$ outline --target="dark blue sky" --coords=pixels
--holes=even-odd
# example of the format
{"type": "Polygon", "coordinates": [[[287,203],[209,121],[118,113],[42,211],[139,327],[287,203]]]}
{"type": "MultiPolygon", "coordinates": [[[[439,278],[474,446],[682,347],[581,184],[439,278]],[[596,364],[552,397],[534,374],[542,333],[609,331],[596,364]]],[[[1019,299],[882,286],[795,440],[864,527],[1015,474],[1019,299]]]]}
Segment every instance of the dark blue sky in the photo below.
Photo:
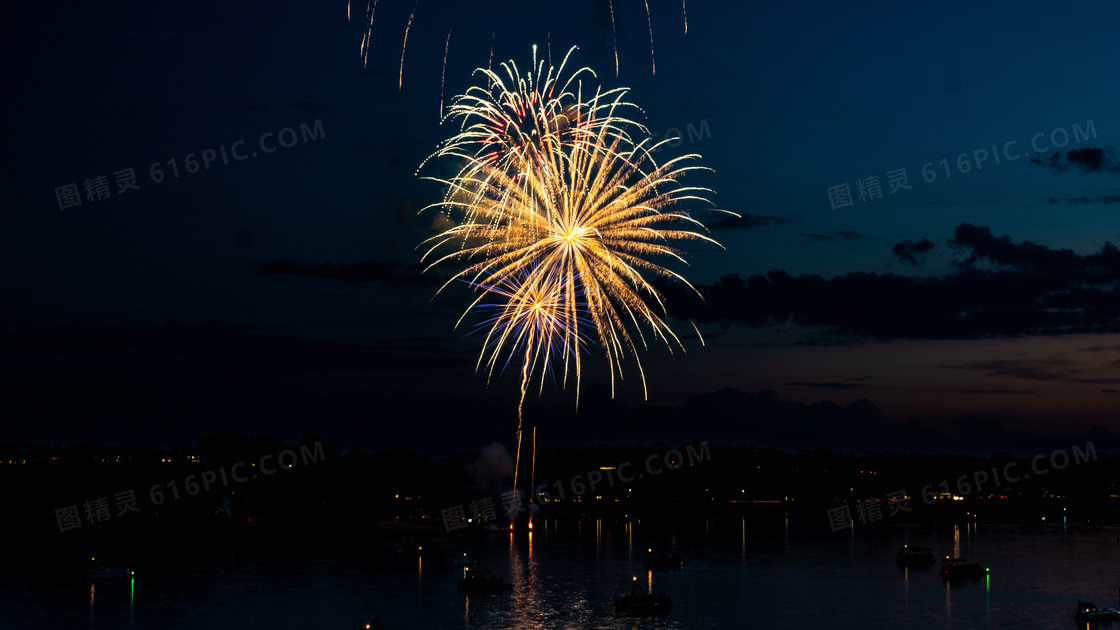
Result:
{"type": "MultiPolygon", "coordinates": [[[[440,199],[439,187],[414,176],[420,163],[451,130],[439,125],[441,71],[450,28],[445,101],[471,84],[471,69],[511,58],[526,66],[532,48],[555,61],[574,44],[573,65],[593,67],[605,87],[629,86],[651,132],[681,131],[684,141],[657,154],[699,153],[713,171],[694,182],[714,189],[717,206],[746,215],[711,232],[728,249],[697,248],[686,276],[702,288],[733,272],[743,279],[781,269],[793,280],[756,283],[708,315],[694,314],[708,343],[702,349],[686,321],[675,323],[691,351],[684,358],[656,349],[645,355],[652,404],[671,405],[717,389],[776,390],[781,398],[805,403],[870,399],[896,422],[910,417],[937,427],[974,414],[1038,432],[1082,431],[1095,423],[1120,430],[1119,266],[1101,247],[1120,241],[1120,39],[1120,2],[982,4],[955,2],[916,7],[881,2],[855,8],[826,3],[688,2],[686,35],[681,3],[650,0],[654,60],[645,5],[631,0],[545,2],[533,6],[493,2],[417,3],[400,78],[401,44],[413,2],[379,0],[367,69],[359,57],[364,5],[348,23],[345,2],[24,7],[14,20],[10,148],[20,167],[7,170],[9,196],[0,252],[4,307],[0,323],[11,329],[218,323],[236,330],[369,347],[386,363],[373,372],[337,370],[288,375],[294,385],[340,392],[478,393],[486,383],[471,372],[479,341],[453,329],[464,294],[431,298],[436,287],[415,275],[416,246],[437,224],[417,210],[440,199]],[[307,264],[403,261],[404,267],[369,271],[356,283],[298,273],[261,273],[261,265],[275,259],[307,264]],[[61,209],[56,188],[77,184],[83,205],[61,209]],[[91,202],[84,182],[105,176],[110,196],[91,202]],[[118,194],[117,171],[134,168],[139,188],[118,194]],[[853,201],[834,208],[827,189],[847,184],[853,201]],[[889,173],[905,169],[910,188],[890,192],[889,173]],[[200,160],[213,149],[210,168],[187,173],[186,156],[200,160]],[[245,161],[220,157],[240,141],[245,161]],[[858,196],[877,176],[882,196],[858,196]],[[615,77],[612,37],[617,39],[619,75],[615,77]]],[[[99,353],[88,370],[129,363],[158,369],[165,356],[140,352],[99,353]]],[[[90,434],[122,437],[109,418],[86,425],[90,434]]],[[[621,397],[637,405],[641,390],[629,383],[621,397]]],[[[85,439],[60,428],[47,439],[85,439]]],[[[18,361],[36,362],[33,348],[18,361]]]]}

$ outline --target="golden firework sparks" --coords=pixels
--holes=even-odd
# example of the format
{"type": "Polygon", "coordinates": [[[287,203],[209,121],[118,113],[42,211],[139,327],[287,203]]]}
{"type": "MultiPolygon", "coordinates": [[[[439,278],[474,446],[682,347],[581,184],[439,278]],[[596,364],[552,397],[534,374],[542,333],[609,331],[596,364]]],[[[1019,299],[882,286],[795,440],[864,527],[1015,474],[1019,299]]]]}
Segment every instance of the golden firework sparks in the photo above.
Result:
{"type": "Polygon", "coordinates": [[[460,220],[457,225],[426,241],[429,265],[458,262],[464,265],[442,289],[456,281],[467,282],[480,292],[459,322],[476,309],[494,313],[479,326],[488,330],[478,367],[486,366],[491,376],[515,361],[520,362],[521,408],[531,380],[539,376],[542,389],[547,375],[560,371],[565,386],[572,375],[578,397],[583,351],[596,344],[607,360],[613,396],[616,377],[623,379],[623,364],[632,357],[645,393],[645,378],[638,351],[647,347],[647,332],[671,348],[684,346],[665,320],[662,298],[647,276],[662,276],[688,282],[664,263],[685,261],[675,242],[698,240],[718,244],[700,231],[704,226],[680,207],[687,202],[707,203],[708,189],[684,186],[679,182],[689,172],[706,169],[691,162],[700,156],[686,154],[657,166],[651,153],[667,142],[633,141],[630,131],[646,130],[619,112],[633,106],[624,102],[625,88],[583,98],[582,74],[595,75],[585,67],[562,80],[570,51],[558,70],[539,64],[523,77],[512,61],[502,65],[507,77],[479,69],[494,86],[489,90],[476,86],[454,100],[448,119],[462,118],[459,134],[447,141],[433,156],[454,156],[465,163],[454,177],[438,180],[449,187],[443,201],[433,205],[460,220]]]}

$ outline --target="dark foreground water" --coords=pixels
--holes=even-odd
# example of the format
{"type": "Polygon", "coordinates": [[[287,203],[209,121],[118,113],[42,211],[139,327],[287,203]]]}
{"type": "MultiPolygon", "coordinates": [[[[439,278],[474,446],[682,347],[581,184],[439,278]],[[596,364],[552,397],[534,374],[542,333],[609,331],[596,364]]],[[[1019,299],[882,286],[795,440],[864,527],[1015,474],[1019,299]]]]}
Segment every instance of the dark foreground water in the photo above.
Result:
{"type": "Polygon", "coordinates": [[[719,519],[669,527],[590,520],[541,526],[533,536],[497,534],[428,542],[459,548],[473,554],[481,568],[512,581],[514,589],[501,596],[462,596],[455,591],[463,569],[444,566],[433,557],[375,561],[369,557],[317,558],[259,560],[233,557],[192,567],[151,567],[131,580],[34,575],[6,569],[0,589],[0,628],[213,628],[218,629],[359,628],[376,616],[391,630],[422,628],[488,629],[507,628],[917,628],[1078,628],[1071,618],[1077,597],[1114,607],[1120,587],[1120,529],[1064,526],[956,526],[870,527],[835,534],[791,531],[780,525],[757,532],[747,520],[719,519]],[[903,571],[894,564],[894,554],[902,544],[934,547],[935,553],[967,556],[991,568],[990,579],[945,585],[934,568],[903,571]],[[629,589],[634,576],[642,587],[670,592],[676,607],[668,618],[636,620],[614,616],[612,596],[629,589]],[[640,569],[648,545],[679,551],[688,561],[684,571],[648,574],[640,569]]]}

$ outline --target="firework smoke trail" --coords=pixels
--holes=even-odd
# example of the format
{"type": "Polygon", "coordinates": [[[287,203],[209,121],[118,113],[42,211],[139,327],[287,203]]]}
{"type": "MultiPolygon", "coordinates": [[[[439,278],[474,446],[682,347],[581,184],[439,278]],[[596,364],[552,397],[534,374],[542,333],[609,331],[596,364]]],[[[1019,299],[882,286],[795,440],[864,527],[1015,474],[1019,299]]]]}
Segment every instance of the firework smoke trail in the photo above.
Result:
{"type": "Polygon", "coordinates": [[[529,509],[529,521],[528,526],[531,531],[532,529],[532,519],[533,497],[534,493],[532,490],[533,484],[535,481],[535,464],[536,442],[536,426],[533,427],[532,452],[530,482],[530,496],[529,500],[530,504],[529,509]]]}
{"type": "Polygon", "coordinates": [[[563,373],[564,387],[573,377],[578,398],[582,350],[594,342],[606,356],[614,395],[615,377],[623,378],[623,363],[633,356],[645,392],[645,381],[637,346],[648,347],[644,327],[669,347],[682,344],[661,316],[665,311],[658,292],[643,275],[666,276],[690,286],[682,276],[652,260],[659,257],[683,261],[683,253],[668,243],[691,240],[716,241],[694,230],[704,227],[685,212],[674,209],[683,201],[707,202],[707,189],[681,186],[677,181],[691,171],[707,169],[685,163],[700,156],[683,156],[657,166],[650,154],[665,143],[634,142],[628,130],[645,128],[617,112],[633,106],[623,101],[624,88],[583,98],[582,82],[570,92],[571,81],[588,69],[582,69],[561,83],[562,68],[521,75],[512,61],[504,65],[510,85],[496,73],[483,71],[494,83],[493,89],[472,88],[456,99],[447,118],[463,117],[461,131],[435,153],[467,161],[455,177],[440,181],[449,187],[443,202],[432,205],[460,217],[459,224],[425,242],[430,266],[455,261],[468,263],[441,290],[455,281],[468,282],[481,293],[464,313],[463,318],[490,299],[503,306],[498,315],[484,323],[491,328],[478,363],[493,371],[521,355],[521,409],[530,381],[540,369],[541,389],[552,368],[563,373]]]}
{"type": "Polygon", "coordinates": [[[410,14],[404,33],[404,37],[402,45],[402,52],[400,65],[400,69],[398,90],[400,91],[403,87],[403,67],[409,31],[418,5],[418,0],[416,0],[412,11],[410,14]]]}

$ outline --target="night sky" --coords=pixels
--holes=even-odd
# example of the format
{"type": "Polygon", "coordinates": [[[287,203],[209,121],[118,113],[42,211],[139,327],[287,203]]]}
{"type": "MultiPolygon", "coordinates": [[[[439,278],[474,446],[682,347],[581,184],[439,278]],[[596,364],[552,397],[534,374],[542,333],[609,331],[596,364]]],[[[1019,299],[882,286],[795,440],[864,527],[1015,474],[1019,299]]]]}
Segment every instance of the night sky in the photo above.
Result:
{"type": "MultiPolygon", "coordinates": [[[[417,167],[453,129],[439,122],[445,44],[448,48],[443,104],[472,84],[471,69],[513,58],[526,67],[533,52],[556,63],[575,44],[571,65],[593,67],[605,88],[627,86],[651,133],[682,136],[657,158],[697,152],[712,170],[688,182],[714,189],[714,204],[743,218],[696,211],[726,249],[690,245],[688,277],[708,301],[701,307],[670,286],[671,310],[698,323],[704,347],[685,319],[671,319],[689,353],[654,346],[642,355],[650,396],[631,378],[607,401],[605,361],[591,355],[579,416],[572,417],[575,393],[552,386],[530,411],[555,443],[629,442],[676,438],[751,442],[783,415],[753,414],[758,391],[802,410],[869,400],[888,422],[956,434],[961,418],[984,418],[1015,432],[1076,435],[1096,426],[1120,432],[1120,251],[1108,243],[1120,243],[1120,2],[937,3],[924,5],[693,1],[682,3],[651,0],[649,23],[642,1],[416,2],[401,75],[401,47],[413,2],[378,2],[367,68],[359,55],[366,6],[334,2],[25,5],[12,18],[5,226],[0,230],[5,440],[180,445],[222,428],[295,437],[308,429],[352,447],[470,448],[512,434],[516,421],[516,373],[487,382],[473,371],[482,340],[468,326],[453,329],[470,293],[456,286],[434,297],[447,271],[420,273],[418,244],[443,226],[435,212],[417,213],[441,198],[440,185],[416,177],[417,167]],[[118,172],[133,168],[136,188],[119,191],[118,172]],[[209,167],[187,172],[187,155],[200,162],[212,150],[209,167]],[[82,205],[60,195],[73,183],[82,205]]],[[[427,164],[420,175],[447,175],[450,164],[427,164]]]]}

